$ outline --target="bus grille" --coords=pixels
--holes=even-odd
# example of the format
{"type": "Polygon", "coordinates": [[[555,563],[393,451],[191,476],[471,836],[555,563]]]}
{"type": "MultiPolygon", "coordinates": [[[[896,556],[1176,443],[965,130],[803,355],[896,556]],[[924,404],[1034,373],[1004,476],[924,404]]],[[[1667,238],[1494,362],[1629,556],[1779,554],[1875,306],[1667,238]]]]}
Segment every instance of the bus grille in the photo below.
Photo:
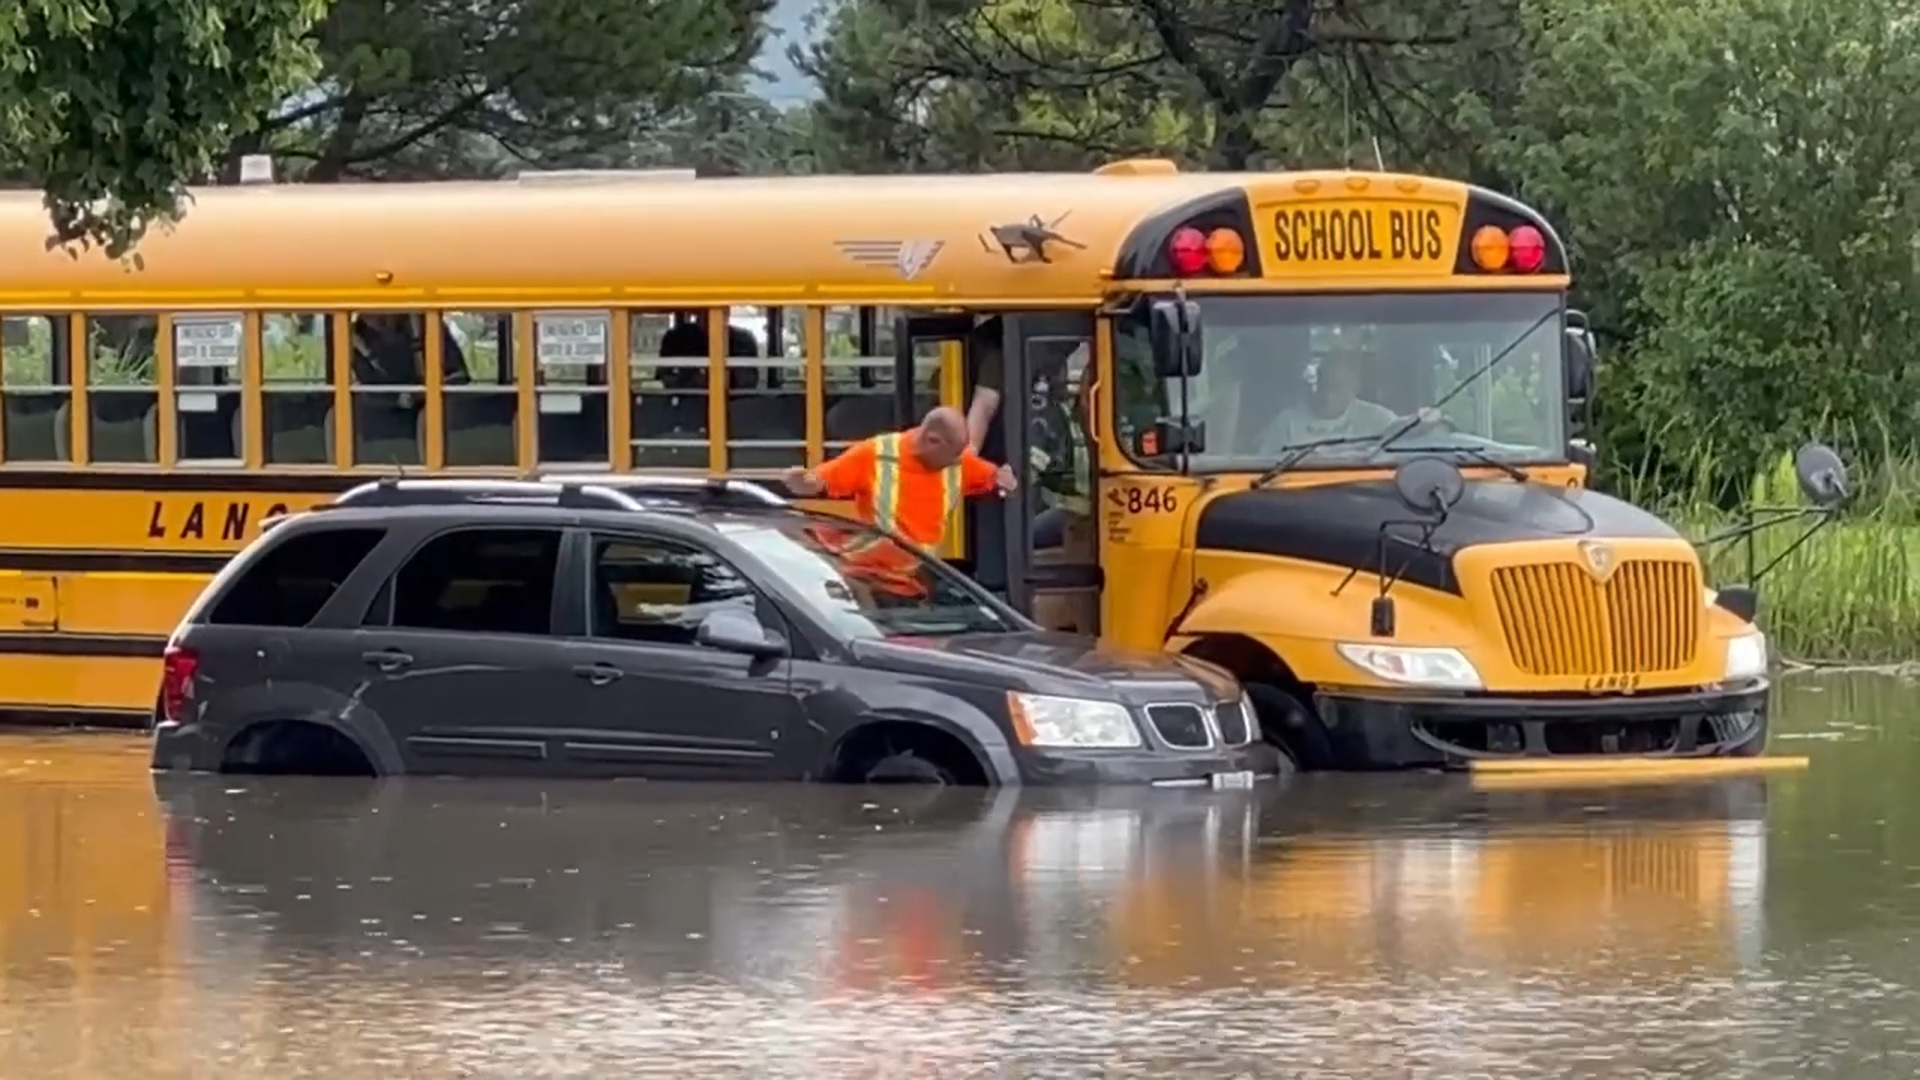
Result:
{"type": "Polygon", "coordinates": [[[1698,645],[1703,595],[1697,565],[1687,560],[1627,560],[1604,585],[1593,578],[1581,564],[1573,561],[1497,568],[1492,577],[1494,598],[1514,665],[1533,676],[1600,676],[1658,673],[1684,668],[1693,662],[1698,645]]]}

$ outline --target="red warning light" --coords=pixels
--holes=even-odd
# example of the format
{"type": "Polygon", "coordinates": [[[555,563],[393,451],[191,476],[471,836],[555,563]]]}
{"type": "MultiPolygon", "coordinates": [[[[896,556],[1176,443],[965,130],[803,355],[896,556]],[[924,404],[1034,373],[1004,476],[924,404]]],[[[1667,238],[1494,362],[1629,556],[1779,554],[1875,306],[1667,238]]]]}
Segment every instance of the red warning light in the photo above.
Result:
{"type": "Polygon", "coordinates": [[[1546,246],[1542,233],[1532,225],[1520,225],[1508,234],[1510,260],[1514,269],[1523,273],[1531,273],[1540,269],[1545,260],[1546,246]]]}
{"type": "Polygon", "coordinates": [[[1200,230],[1190,227],[1184,227],[1174,232],[1169,242],[1169,260],[1175,273],[1182,277],[1196,275],[1205,269],[1210,259],[1206,236],[1200,230]]]}

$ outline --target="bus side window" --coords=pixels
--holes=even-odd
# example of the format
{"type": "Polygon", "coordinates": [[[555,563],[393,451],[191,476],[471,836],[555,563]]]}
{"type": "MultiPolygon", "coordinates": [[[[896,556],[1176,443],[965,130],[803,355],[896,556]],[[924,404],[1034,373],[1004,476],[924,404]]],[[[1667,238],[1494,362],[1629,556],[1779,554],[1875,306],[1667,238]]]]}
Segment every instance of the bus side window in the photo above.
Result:
{"type": "Polygon", "coordinates": [[[419,465],[424,463],[424,345],[420,331],[426,316],[416,312],[378,312],[351,314],[349,326],[352,382],[354,465],[419,465]]]}
{"type": "Polygon", "coordinates": [[[218,313],[181,313],[171,319],[169,358],[173,366],[174,436],[174,460],[182,462],[214,462],[239,465],[244,457],[243,378],[245,319],[239,312],[218,313]]]}
{"type": "Polygon", "coordinates": [[[114,314],[89,317],[86,322],[86,352],[88,359],[88,437],[90,461],[108,463],[154,463],[158,461],[158,397],[156,363],[158,317],[146,314],[114,314]]]}
{"type": "Polygon", "coordinates": [[[320,465],[333,463],[334,429],[335,423],[332,354],[334,315],[320,313],[264,313],[260,319],[264,448],[262,459],[268,465],[320,465]]]}
{"type": "Polygon", "coordinates": [[[782,468],[805,463],[807,399],[802,345],[803,328],[800,308],[731,308],[730,312],[728,371],[730,388],[727,404],[728,468],[782,468]]]}
{"type": "Polygon", "coordinates": [[[438,316],[442,335],[443,405],[443,462],[448,466],[512,466],[517,458],[518,395],[516,391],[511,314],[504,312],[454,312],[438,316]]]}
{"type": "Polygon", "coordinates": [[[636,466],[706,469],[709,465],[708,344],[703,312],[635,312],[631,314],[630,352],[633,461],[636,466]]]}
{"type": "Polygon", "coordinates": [[[4,459],[9,462],[71,462],[70,318],[63,314],[47,315],[10,315],[0,318],[0,409],[4,409],[4,459]]]}
{"type": "Polygon", "coordinates": [[[604,465],[610,464],[609,366],[614,313],[603,311],[544,311],[531,314],[536,382],[536,455],[541,463],[604,465]]]}
{"type": "Polygon", "coordinates": [[[937,340],[916,343],[914,366],[916,416],[897,424],[894,414],[894,321],[897,313],[894,309],[833,307],[825,311],[825,451],[829,458],[855,442],[911,425],[940,401],[941,347],[937,340]]]}

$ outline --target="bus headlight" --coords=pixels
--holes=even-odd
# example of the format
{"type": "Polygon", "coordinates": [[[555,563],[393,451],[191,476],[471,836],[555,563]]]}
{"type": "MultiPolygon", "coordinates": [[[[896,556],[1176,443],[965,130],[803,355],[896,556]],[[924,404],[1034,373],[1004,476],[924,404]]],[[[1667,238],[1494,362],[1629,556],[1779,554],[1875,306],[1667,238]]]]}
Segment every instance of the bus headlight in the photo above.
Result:
{"type": "Polygon", "coordinates": [[[1013,692],[1008,693],[1008,703],[1015,730],[1024,745],[1038,747],[1092,749],[1119,749],[1140,747],[1142,742],[1140,731],[1128,709],[1123,705],[1113,702],[1013,692]]]}
{"type": "Polygon", "coordinates": [[[1483,689],[1483,683],[1477,670],[1461,651],[1448,647],[1386,646],[1366,643],[1336,643],[1336,649],[1347,661],[1385,681],[1411,686],[1467,690],[1483,689]]]}
{"type": "Polygon", "coordinates": [[[1764,633],[1758,629],[1727,639],[1724,679],[1731,680],[1754,678],[1766,674],[1769,664],[1768,647],[1764,633]]]}

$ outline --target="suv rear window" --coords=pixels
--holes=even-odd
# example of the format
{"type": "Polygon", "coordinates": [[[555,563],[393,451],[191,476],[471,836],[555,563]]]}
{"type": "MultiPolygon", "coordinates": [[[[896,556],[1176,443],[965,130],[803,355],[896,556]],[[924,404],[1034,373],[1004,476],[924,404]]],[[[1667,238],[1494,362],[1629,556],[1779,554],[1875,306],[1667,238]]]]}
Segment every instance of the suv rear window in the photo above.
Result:
{"type": "Polygon", "coordinates": [[[284,539],[247,567],[214,606],[208,620],[216,624],[297,627],[307,625],[385,535],[383,530],[375,528],[310,530],[284,539]]]}

